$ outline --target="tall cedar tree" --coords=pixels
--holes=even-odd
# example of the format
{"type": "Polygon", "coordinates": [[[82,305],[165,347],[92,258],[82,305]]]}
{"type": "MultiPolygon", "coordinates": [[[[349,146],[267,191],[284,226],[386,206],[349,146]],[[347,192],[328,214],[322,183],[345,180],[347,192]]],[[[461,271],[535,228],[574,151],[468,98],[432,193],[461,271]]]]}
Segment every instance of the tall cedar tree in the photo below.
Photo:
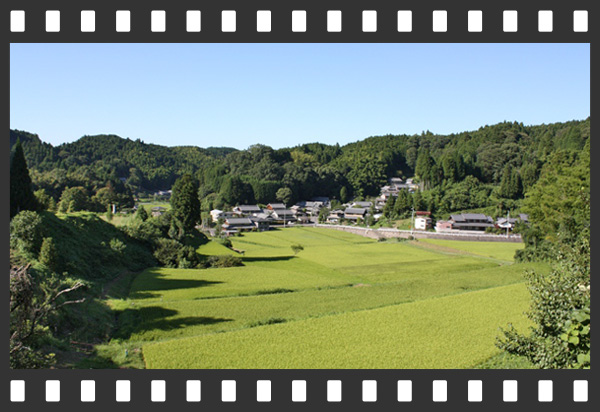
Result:
{"type": "Polygon", "coordinates": [[[37,203],[32,188],[32,183],[27,166],[22,146],[19,139],[15,145],[13,154],[10,163],[10,216],[11,218],[23,210],[37,210],[37,203]]]}
{"type": "Polygon", "coordinates": [[[171,204],[174,218],[178,221],[185,232],[188,233],[193,230],[197,223],[200,223],[200,201],[198,196],[199,184],[191,175],[185,174],[175,182],[172,188],[171,204]]]}

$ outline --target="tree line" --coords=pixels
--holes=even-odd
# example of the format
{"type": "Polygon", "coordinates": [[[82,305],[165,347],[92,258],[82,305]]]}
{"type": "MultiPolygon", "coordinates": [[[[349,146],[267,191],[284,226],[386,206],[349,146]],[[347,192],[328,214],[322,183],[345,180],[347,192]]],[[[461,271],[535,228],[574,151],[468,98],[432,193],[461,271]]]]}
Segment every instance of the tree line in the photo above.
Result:
{"type": "MultiPolygon", "coordinates": [[[[424,207],[440,214],[467,209],[495,206],[504,207],[513,205],[515,200],[523,199],[525,194],[537,181],[543,167],[557,150],[580,152],[589,138],[590,118],[585,120],[534,126],[513,122],[505,122],[473,131],[447,135],[434,134],[428,131],[417,135],[395,135],[375,136],[342,146],[313,143],[278,149],[256,143],[244,151],[229,148],[165,147],[111,135],[85,136],[75,142],[53,147],[30,133],[11,130],[11,146],[21,140],[35,190],[44,190],[37,195],[47,202],[58,204],[65,189],[79,187],[78,199],[83,191],[88,197],[88,209],[113,202],[124,208],[132,204],[132,194],[170,188],[179,177],[190,173],[198,182],[203,211],[246,203],[267,203],[277,199],[277,193],[283,188],[290,203],[318,196],[326,196],[344,202],[352,198],[376,196],[390,177],[416,177],[423,191],[424,207]]],[[[75,201],[74,208],[78,208],[82,202],[75,201]]]]}

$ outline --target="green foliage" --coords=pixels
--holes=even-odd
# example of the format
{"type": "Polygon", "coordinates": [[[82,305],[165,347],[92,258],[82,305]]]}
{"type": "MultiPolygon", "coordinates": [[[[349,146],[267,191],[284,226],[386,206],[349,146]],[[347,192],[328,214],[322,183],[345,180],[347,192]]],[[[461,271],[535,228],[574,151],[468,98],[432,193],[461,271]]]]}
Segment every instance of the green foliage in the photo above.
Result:
{"type": "Polygon", "coordinates": [[[53,272],[60,272],[60,257],[57,250],[56,246],[52,237],[47,237],[43,239],[38,260],[42,264],[46,266],[47,268],[53,272]]]}
{"type": "Polygon", "coordinates": [[[95,286],[99,285],[124,271],[139,271],[151,265],[155,265],[156,261],[151,254],[151,246],[130,236],[126,232],[103,220],[93,213],[81,212],[77,214],[57,215],[49,213],[41,213],[43,234],[52,238],[59,255],[63,271],[67,271],[74,278],[84,280],[95,286]],[[125,259],[115,259],[116,253],[111,247],[111,240],[115,245],[117,240],[126,246],[125,259]]]}
{"type": "Polygon", "coordinates": [[[39,189],[34,192],[34,195],[39,206],[40,210],[56,211],[57,206],[55,200],[47,193],[45,189],[39,189]]]}
{"type": "Polygon", "coordinates": [[[304,247],[302,245],[298,244],[294,244],[290,246],[295,255],[297,255],[299,252],[304,250],[304,247]]]}
{"type": "Polygon", "coordinates": [[[216,238],[215,241],[226,247],[230,248],[232,247],[232,243],[230,239],[225,237],[218,237],[220,238],[216,238]]]}
{"type": "Polygon", "coordinates": [[[24,210],[17,214],[10,222],[10,247],[20,252],[29,257],[36,257],[39,251],[42,243],[43,228],[42,219],[38,213],[33,211],[24,210]]]}
{"type": "Polygon", "coordinates": [[[243,266],[243,263],[241,257],[232,255],[215,255],[208,258],[208,264],[210,267],[221,268],[225,268],[243,266]]]}
{"type": "Polygon", "coordinates": [[[156,241],[156,246],[153,254],[160,264],[166,267],[170,267],[174,268],[178,267],[179,261],[179,252],[181,245],[177,240],[161,238],[156,241]]]}
{"type": "Polygon", "coordinates": [[[141,206],[139,206],[136,213],[136,218],[144,222],[149,218],[148,212],[147,212],[145,207],[141,206]]]}
{"type": "Polygon", "coordinates": [[[547,238],[555,241],[561,225],[568,221],[572,221],[577,226],[582,227],[589,218],[585,212],[586,193],[590,191],[590,163],[589,140],[582,152],[564,151],[558,151],[551,156],[548,162],[542,169],[539,181],[527,192],[524,202],[524,210],[528,213],[530,218],[547,238]]]}
{"type": "Polygon", "coordinates": [[[23,210],[37,210],[38,206],[32,188],[32,183],[22,146],[20,141],[17,141],[11,154],[10,163],[10,216],[11,218],[23,210]]]}
{"type": "MultiPolygon", "coordinates": [[[[267,203],[274,201],[278,187],[286,187],[292,190],[292,202],[318,196],[347,199],[351,193],[355,196],[375,196],[389,176],[418,176],[424,188],[423,197],[427,208],[441,214],[455,211],[444,198],[445,192],[469,176],[476,177],[487,190],[499,188],[505,166],[515,170],[512,186],[518,186],[518,175],[525,192],[534,185],[543,167],[557,150],[581,151],[590,135],[590,119],[529,127],[517,122],[504,122],[474,131],[445,136],[427,132],[420,135],[396,135],[374,136],[341,147],[337,145],[309,144],[275,150],[265,145],[254,145],[243,151],[224,148],[164,147],[112,136],[85,136],[77,141],[57,147],[41,142],[37,136],[11,129],[11,146],[20,138],[35,188],[44,190],[57,201],[66,187],[84,187],[92,198],[88,210],[106,210],[100,205],[111,197],[109,185],[127,202],[131,200],[128,190],[141,192],[170,188],[180,175],[191,174],[200,182],[199,196],[209,209],[255,202],[267,203]]],[[[509,194],[519,201],[522,194],[509,194]]],[[[122,205],[117,202],[118,208],[131,207],[122,205]]],[[[478,201],[478,208],[485,203],[478,201]]]]}
{"type": "MultiPolygon", "coordinates": [[[[527,357],[537,368],[552,368],[585,367],[589,358],[589,319],[590,289],[590,237],[589,226],[573,226],[574,232],[562,232],[556,244],[550,246],[549,250],[555,261],[553,271],[549,274],[542,274],[534,271],[527,273],[527,281],[532,300],[528,316],[535,323],[529,334],[519,333],[514,327],[509,327],[504,333],[504,339],[498,341],[498,346],[508,352],[527,357]]],[[[586,208],[589,217],[589,202],[586,208]]]]}
{"type": "Polygon", "coordinates": [[[293,196],[292,190],[288,187],[281,187],[276,193],[276,199],[287,205],[289,205],[290,202],[293,196]]]}
{"type": "Polygon", "coordinates": [[[340,190],[340,195],[339,193],[340,199],[340,200],[342,203],[346,203],[348,200],[348,194],[346,186],[342,186],[340,190]]]}
{"type": "Polygon", "coordinates": [[[63,191],[58,206],[58,211],[62,213],[73,212],[88,210],[93,209],[90,205],[91,201],[88,194],[86,189],[80,186],[76,187],[67,188],[63,191]]]}
{"type": "Polygon", "coordinates": [[[200,201],[198,197],[198,182],[191,175],[187,174],[176,181],[172,188],[171,205],[174,219],[178,221],[183,229],[184,233],[190,233],[200,221],[200,201]]]}

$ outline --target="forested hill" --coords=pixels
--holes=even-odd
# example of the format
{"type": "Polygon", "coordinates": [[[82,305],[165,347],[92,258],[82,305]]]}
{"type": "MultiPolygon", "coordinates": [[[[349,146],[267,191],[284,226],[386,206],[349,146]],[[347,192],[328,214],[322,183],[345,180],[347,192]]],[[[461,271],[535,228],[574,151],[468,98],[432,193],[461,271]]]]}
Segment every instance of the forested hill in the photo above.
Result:
{"type": "MultiPolygon", "coordinates": [[[[109,180],[124,180],[133,191],[167,189],[183,173],[192,173],[200,180],[201,197],[212,206],[233,205],[237,203],[273,201],[278,188],[289,187],[293,194],[292,201],[323,195],[346,201],[343,197],[377,195],[381,186],[392,176],[415,177],[439,204],[448,191],[462,186],[468,197],[475,197],[480,187],[487,187],[487,198],[491,189],[498,187],[498,196],[517,200],[537,181],[540,171],[551,155],[558,151],[581,151],[590,137],[590,118],[584,120],[525,127],[522,123],[508,122],[482,127],[478,130],[449,135],[439,135],[427,132],[417,135],[395,135],[375,136],[342,146],[314,143],[276,150],[258,143],[245,150],[226,148],[166,147],[118,137],[113,135],[85,136],[75,142],[53,147],[30,133],[14,130],[10,132],[11,145],[19,138],[22,143],[35,188],[44,188],[53,196],[59,196],[63,187],[82,186],[93,192],[106,185],[109,180]],[[509,188],[507,182],[512,182],[514,187],[509,188]],[[506,187],[501,191],[504,179],[506,187]]],[[[462,201],[463,208],[478,207],[479,201],[462,201]]],[[[457,210],[458,204],[441,205],[447,210],[457,210]]]]}

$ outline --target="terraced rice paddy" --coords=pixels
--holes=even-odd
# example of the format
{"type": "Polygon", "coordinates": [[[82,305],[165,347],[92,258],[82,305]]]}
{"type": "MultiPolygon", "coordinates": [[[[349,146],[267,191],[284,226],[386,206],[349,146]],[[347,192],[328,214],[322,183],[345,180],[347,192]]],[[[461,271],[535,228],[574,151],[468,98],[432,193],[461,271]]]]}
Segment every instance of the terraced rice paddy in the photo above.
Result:
{"type": "MultiPolygon", "coordinates": [[[[470,368],[497,353],[494,343],[499,328],[510,322],[524,328],[527,321],[523,313],[528,307],[528,295],[523,282],[523,272],[529,268],[545,269],[539,265],[512,264],[511,257],[522,244],[494,243],[495,249],[479,243],[446,241],[390,243],[376,241],[347,233],[318,228],[288,228],[262,233],[250,233],[232,239],[235,248],[244,251],[244,267],[196,270],[155,268],[147,270],[134,279],[128,299],[111,301],[112,306],[119,312],[119,337],[127,343],[141,346],[147,368],[470,368]],[[290,246],[298,242],[305,249],[294,256],[290,246]]],[[[201,247],[198,252],[205,255],[233,253],[215,241],[201,247]]]]}

